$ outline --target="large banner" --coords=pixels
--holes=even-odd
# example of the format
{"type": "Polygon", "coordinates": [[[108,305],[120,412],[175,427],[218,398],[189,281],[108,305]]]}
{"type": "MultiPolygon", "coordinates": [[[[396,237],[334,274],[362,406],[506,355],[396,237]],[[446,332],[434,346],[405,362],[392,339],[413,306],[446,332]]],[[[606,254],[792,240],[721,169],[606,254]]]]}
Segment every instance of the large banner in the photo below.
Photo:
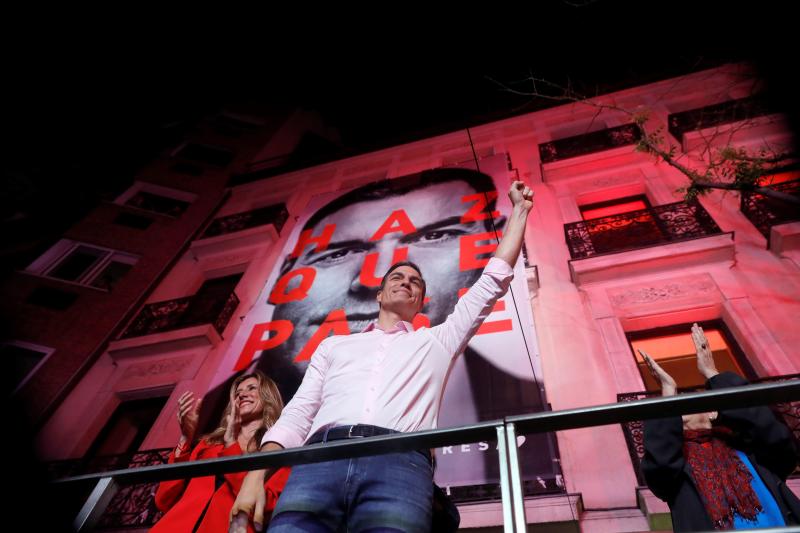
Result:
{"type": "MultiPolygon", "coordinates": [[[[458,298],[476,281],[495,248],[511,208],[507,193],[510,182],[505,154],[482,159],[479,172],[465,167],[436,169],[395,179],[378,181],[352,190],[313,197],[300,215],[258,300],[247,315],[222,364],[216,382],[221,384],[235,372],[257,368],[274,378],[287,403],[299,385],[311,355],[324,337],[360,332],[379,315],[375,297],[381,277],[392,263],[407,259],[419,265],[427,284],[426,306],[414,320],[415,327],[440,325],[451,313],[458,298]]],[[[452,368],[440,408],[439,427],[454,426],[544,410],[542,387],[535,377],[541,375],[524,269],[521,259],[516,266],[512,289],[499,302],[452,368]]],[[[437,449],[436,481],[444,487],[460,487],[498,483],[496,443],[483,442],[437,449]]],[[[560,485],[552,442],[546,435],[518,439],[522,465],[529,492],[557,490],[560,485]]]]}

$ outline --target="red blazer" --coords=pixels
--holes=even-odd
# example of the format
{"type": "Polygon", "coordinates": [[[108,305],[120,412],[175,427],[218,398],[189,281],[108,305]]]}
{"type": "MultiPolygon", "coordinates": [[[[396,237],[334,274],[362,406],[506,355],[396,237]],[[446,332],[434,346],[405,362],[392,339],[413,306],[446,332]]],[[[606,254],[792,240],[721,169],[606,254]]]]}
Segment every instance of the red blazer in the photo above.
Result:
{"type": "MultiPolygon", "coordinates": [[[[200,533],[214,533],[228,530],[230,510],[243,481],[245,472],[223,474],[224,481],[219,488],[215,490],[215,476],[161,482],[155,495],[155,504],[159,510],[166,513],[150,531],[153,533],[192,532],[202,515],[202,520],[196,531],[200,533]]],[[[211,445],[201,439],[190,455],[184,454],[176,459],[173,451],[169,457],[168,463],[182,462],[193,460],[239,455],[243,452],[237,442],[226,449],[223,444],[211,445]]],[[[274,473],[265,484],[266,497],[265,520],[274,507],[290,473],[290,468],[282,468],[274,473]]],[[[254,532],[252,525],[248,525],[248,532],[254,532]]]]}

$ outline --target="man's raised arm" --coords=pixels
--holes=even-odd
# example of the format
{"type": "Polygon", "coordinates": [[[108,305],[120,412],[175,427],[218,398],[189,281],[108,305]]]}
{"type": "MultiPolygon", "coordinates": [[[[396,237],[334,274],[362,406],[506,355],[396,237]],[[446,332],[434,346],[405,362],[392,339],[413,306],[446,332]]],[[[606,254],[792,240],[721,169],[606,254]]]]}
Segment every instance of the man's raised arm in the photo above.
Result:
{"type": "Polygon", "coordinates": [[[525,228],[528,215],[533,203],[533,191],[521,181],[514,181],[511,186],[509,193],[509,197],[512,202],[512,211],[510,216],[503,236],[493,256],[504,261],[513,268],[520,253],[524,237],[525,228]]]}
{"type": "Polygon", "coordinates": [[[511,186],[509,194],[513,207],[504,235],[481,276],[457,303],[454,310],[444,323],[431,328],[431,333],[438,338],[447,351],[454,355],[460,353],[489,314],[497,301],[506,292],[513,277],[513,268],[521,250],[527,217],[532,205],[532,190],[520,181],[514,181],[511,186]]]}

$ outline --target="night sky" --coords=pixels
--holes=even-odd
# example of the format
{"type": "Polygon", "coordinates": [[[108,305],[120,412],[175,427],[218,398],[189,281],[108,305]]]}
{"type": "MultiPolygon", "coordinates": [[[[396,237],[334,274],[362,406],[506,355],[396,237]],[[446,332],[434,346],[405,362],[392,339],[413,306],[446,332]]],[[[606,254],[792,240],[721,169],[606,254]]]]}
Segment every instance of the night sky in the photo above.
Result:
{"type": "Polygon", "coordinates": [[[790,104],[793,98],[783,43],[792,34],[776,30],[785,16],[769,1],[760,3],[756,14],[721,2],[689,2],[645,3],[603,0],[575,2],[542,2],[528,15],[498,7],[466,10],[440,19],[421,15],[409,7],[387,20],[363,21],[371,13],[361,13],[347,24],[325,24],[244,14],[217,14],[202,23],[157,18],[96,23],[40,25],[19,34],[5,54],[6,94],[2,100],[5,152],[0,169],[0,238],[5,242],[24,233],[46,245],[100,201],[112,199],[128,186],[139,167],[179,141],[183,126],[232,102],[265,102],[316,109],[341,135],[343,156],[443,133],[534,110],[549,103],[507,93],[489,78],[513,85],[531,74],[595,95],[733,61],[753,60],[790,104]]]}

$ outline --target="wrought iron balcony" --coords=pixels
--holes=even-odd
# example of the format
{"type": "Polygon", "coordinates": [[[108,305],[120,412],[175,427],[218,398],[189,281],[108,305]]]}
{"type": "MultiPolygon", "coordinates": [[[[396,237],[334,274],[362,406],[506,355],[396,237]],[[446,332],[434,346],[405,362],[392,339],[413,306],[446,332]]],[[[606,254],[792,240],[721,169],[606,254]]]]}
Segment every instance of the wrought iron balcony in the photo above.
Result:
{"type": "MultiPolygon", "coordinates": [[[[123,486],[112,499],[99,521],[96,529],[135,529],[152,527],[163,514],[155,506],[154,497],[159,483],[149,483],[123,486]]],[[[52,479],[91,473],[112,471],[122,469],[166,464],[171,448],[155,449],[119,455],[97,457],[90,460],[81,459],[53,462],[46,465],[52,479]]],[[[85,494],[75,493],[76,500],[86,499],[85,494]]]]}
{"type": "Polygon", "coordinates": [[[205,231],[201,238],[208,238],[240,231],[250,228],[268,224],[272,224],[279,233],[288,218],[288,211],[284,204],[276,204],[252,210],[214,219],[205,231]]]}
{"type": "Polygon", "coordinates": [[[677,202],[620,214],[565,224],[565,237],[572,259],[581,259],[657,245],[700,238],[723,233],[705,209],[698,203],[677,202]]]}
{"type": "Polygon", "coordinates": [[[548,163],[610,149],[633,144],[639,140],[641,135],[640,131],[633,123],[620,126],[543,143],[539,145],[539,152],[542,163],[548,163]]]}
{"type": "MultiPolygon", "coordinates": [[[[644,442],[643,421],[627,421],[621,424],[638,482],[642,486],[646,485],[640,466],[644,456],[644,442]]],[[[800,444],[800,402],[775,403],[772,407],[774,411],[778,413],[793,433],[796,441],[800,444]]],[[[617,402],[629,402],[642,399],[660,396],[660,391],[626,393],[617,395],[617,402]]],[[[762,383],[777,382],[800,378],[800,374],[774,376],[753,380],[752,383],[762,383]]],[[[682,389],[678,392],[694,392],[704,390],[703,388],[694,388],[690,389],[682,389]]],[[[800,447],[798,447],[798,459],[800,459],[800,447]]]]}
{"type": "Polygon", "coordinates": [[[670,114],[668,118],[668,128],[670,132],[677,140],[682,141],[683,135],[687,132],[718,126],[747,119],[751,119],[769,114],[773,112],[769,104],[769,100],[763,95],[756,95],[750,97],[733,100],[676,113],[670,114]]]}
{"type": "MultiPolygon", "coordinates": [[[[742,192],[741,197],[740,210],[769,241],[771,227],[788,222],[800,220],[800,209],[797,205],[764,196],[754,192],[742,192]]],[[[796,196],[800,198],[800,179],[770,185],[770,188],[796,196]]]]}
{"type": "Polygon", "coordinates": [[[240,299],[232,291],[226,299],[214,299],[205,297],[191,296],[153,303],[145,305],[133,321],[119,338],[128,338],[152,334],[205,324],[212,324],[218,333],[222,334],[238,304],[240,299]]]}

